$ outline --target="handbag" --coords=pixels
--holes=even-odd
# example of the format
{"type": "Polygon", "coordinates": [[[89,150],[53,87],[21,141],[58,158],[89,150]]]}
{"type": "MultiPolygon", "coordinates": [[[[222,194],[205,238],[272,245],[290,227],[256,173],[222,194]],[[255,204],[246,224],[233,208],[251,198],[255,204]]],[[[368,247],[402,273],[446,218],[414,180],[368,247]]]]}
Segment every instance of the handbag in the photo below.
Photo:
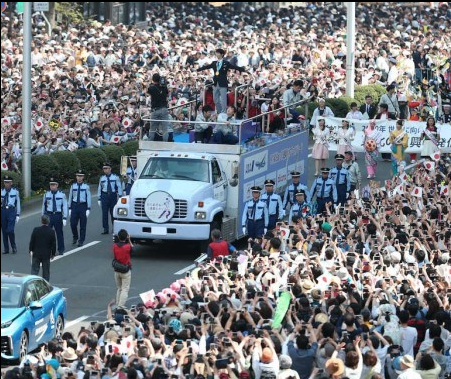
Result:
{"type": "Polygon", "coordinates": [[[127,273],[130,269],[130,266],[125,264],[120,263],[118,260],[114,259],[112,261],[112,266],[115,272],[123,273],[127,273]]]}

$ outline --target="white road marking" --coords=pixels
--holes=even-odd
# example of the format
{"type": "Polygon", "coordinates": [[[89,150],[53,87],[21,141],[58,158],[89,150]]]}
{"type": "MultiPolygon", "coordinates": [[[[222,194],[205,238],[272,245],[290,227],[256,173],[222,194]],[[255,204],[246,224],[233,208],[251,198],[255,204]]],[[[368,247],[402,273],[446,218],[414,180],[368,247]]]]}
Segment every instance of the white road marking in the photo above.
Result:
{"type": "Polygon", "coordinates": [[[195,268],[196,268],[196,264],[192,264],[174,273],[174,275],[180,275],[195,268]]]}
{"type": "Polygon", "coordinates": [[[65,329],[67,329],[89,318],[91,316],[82,316],[74,320],[70,321],[65,324],[65,329]]]}
{"type": "Polygon", "coordinates": [[[53,262],[68,256],[86,248],[90,247],[97,244],[101,242],[102,241],[93,241],[87,244],[69,251],[69,252],[64,253],[64,255],[59,255],[55,257],[52,261],[53,262]]]}

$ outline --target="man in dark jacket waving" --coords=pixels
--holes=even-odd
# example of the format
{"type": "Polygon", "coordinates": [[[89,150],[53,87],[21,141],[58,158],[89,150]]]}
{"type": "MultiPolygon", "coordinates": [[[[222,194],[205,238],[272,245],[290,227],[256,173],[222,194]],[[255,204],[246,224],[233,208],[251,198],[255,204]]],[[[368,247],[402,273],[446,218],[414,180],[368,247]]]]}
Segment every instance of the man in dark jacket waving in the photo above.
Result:
{"type": "Polygon", "coordinates": [[[31,275],[39,275],[40,268],[42,264],[42,277],[48,281],[50,277],[50,260],[55,257],[56,249],[56,237],[54,229],[49,227],[50,220],[48,215],[42,215],[41,220],[41,226],[35,227],[30,238],[29,249],[30,255],[32,259],[31,268],[31,275]]]}
{"type": "Polygon", "coordinates": [[[239,67],[233,64],[228,61],[224,60],[225,50],[220,48],[216,50],[216,54],[217,60],[212,62],[212,63],[201,67],[196,70],[201,71],[208,69],[214,69],[213,84],[214,82],[213,96],[216,107],[216,114],[225,113],[227,108],[227,93],[228,85],[227,74],[230,69],[234,69],[244,73],[245,71],[244,67],[239,67]]]}

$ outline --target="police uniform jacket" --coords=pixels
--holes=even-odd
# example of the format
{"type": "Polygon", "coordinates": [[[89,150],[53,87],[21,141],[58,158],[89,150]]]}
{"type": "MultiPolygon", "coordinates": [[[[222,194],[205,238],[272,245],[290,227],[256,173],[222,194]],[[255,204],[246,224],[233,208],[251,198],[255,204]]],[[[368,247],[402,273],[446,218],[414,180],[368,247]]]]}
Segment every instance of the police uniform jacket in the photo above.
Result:
{"type": "Polygon", "coordinates": [[[63,219],[67,218],[68,209],[68,205],[67,201],[66,196],[62,191],[58,190],[56,192],[48,191],[44,194],[42,208],[42,214],[57,214],[62,213],[63,219]],[[52,200],[55,199],[55,202],[52,200]]]}
{"type": "Polygon", "coordinates": [[[296,202],[295,198],[295,194],[301,190],[305,192],[306,199],[310,199],[310,192],[307,186],[304,185],[300,183],[299,182],[297,186],[295,189],[295,185],[292,183],[286,188],[283,203],[284,210],[289,202],[291,206],[292,205],[296,202]]]}
{"type": "Polygon", "coordinates": [[[90,210],[91,206],[91,194],[89,185],[83,182],[81,183],[75,182],[70,186],[68,205],[69,209],[73,208],[72,207],[73,203],[78,204],[82,204],[87,203],[87,209],[90,210]]]}
{"type": "Polygon", "coordinates": [[[342,167],[340,169],[336,167],[334,167],[330,170],[329,174],[329,178],[334,181],[336,185],[341,185],[345,184],[346,186],[346,191],[349,192],[351,184],[350,177],[348,170],[346,168],[342,167]]]}
{"type": "Polygon", "coordinates": [[[270,193],[264,192],[266,193],[263,193],[260,199],[267,204],[269,216],[276,215],[278,219],[282,219],[284,215],[283,210],[283,206],[281,196],[273,192],[273,193],[268,194],[270,193]]]}
{"type": "Polygon", "coordinates": [[[111,189],[111,193],[115,193],[119,195],[120,196],[122,196],[122,189],[120,179],[117,175],[113,174],[108,175],[110,176],[104,175],[103,174],[100,178],[98,189],[98,195],[100,200],[100,198],[102,193],[107,194],[108,192],[108,178],[110,183],[111,189]]]}
{"type": "Polygon", "coordinates": [[[312,185],[311,192],[310,190],[311,196],[308,201],[311,202],[316,192],[317,199],[327,199],[332,198],[335,203],[337,200],[337,193],[336,186],[334,181],[328,178],[324,180],[321,176],[320,178],[316,178],[312,185]],[[324,193],[321,197],[322,193],[323,183],[324,185],[324,193]]]}
{"type": "Polygon", "coordinates": [[[19,216],[21,211],[20,201],[20,197],[19,192],[16,188],[12,188],[8,191],[4,188],[2,189],[1,190],[1,205],[2,209],[4,209],[15,208],[16,212],[16,216],[19,216]]]}
{"type": "Polygon", "coordinates": [[[127,180],[127,184],[133,184],[137,177],[137,169],[132,167],[133,166],[128,166],[126,172],[127,180]]]}
{"type": "Polygon", "coordinates": [[[248,220],[256,221],[260,220],[264,220],[265,229],[267,227],[269,222],[269,218],[268,209],[265,202],[260,199],[256,201],[252,199],[245,203],[242,218],[242,226],[245,227],[248,220]],[[255,203],[255,208],[254,206],[255,203]]]}

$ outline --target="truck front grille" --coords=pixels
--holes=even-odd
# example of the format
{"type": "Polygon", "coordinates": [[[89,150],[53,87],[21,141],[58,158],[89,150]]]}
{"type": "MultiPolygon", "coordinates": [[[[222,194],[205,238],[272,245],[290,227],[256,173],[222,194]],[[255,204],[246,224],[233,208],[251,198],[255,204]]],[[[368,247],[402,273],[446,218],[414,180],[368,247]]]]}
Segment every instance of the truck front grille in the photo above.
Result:
{"type": "MultiPolygon", "coordinates": [[[[173,218],[174,219],[183,219],[187,217],[188,205],[186,200],[182,200],[176,199],[174,200],[175,204],[175,212],[173,218]]],[[[136,200],[135,198],[134,208],[134,212],[135,216],[140,217],[146,217],[144,206],[146,199],[144,198],[137,198],[136,200]]]]}

